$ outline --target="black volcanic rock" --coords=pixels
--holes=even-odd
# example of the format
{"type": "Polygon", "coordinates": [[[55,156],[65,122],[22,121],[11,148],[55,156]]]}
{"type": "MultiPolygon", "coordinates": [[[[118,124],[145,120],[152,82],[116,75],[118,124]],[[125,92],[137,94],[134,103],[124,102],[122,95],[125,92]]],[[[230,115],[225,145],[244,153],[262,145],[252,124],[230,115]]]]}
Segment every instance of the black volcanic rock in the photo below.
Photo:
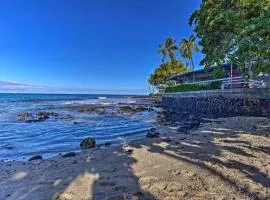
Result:
{"type": "Polygon", "coordinates": [[[88,137],[84,139],[83,139],[80,144],[81,147],[85,149],[87,149],[95,147],[96,142],[94,138],[88,137]]]}
{"type": "Polygon", "coordinates": [[[28,161],[38,160],[42,160],[44,158],[40,155],[36,155],[36,156],[31,157],[28,161]]]}

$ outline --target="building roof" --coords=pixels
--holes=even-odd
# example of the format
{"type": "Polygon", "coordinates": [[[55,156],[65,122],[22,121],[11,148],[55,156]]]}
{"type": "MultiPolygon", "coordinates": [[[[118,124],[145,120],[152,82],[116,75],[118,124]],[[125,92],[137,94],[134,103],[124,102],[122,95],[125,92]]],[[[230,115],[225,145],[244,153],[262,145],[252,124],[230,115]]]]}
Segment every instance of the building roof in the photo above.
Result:
{"type": "MultiPolygon", "coordinates": [[[[171,77],[170,80],[173,80],[177,78],[189,77],[193,76],[193,72],[194,74],[198,74],[208,72],[212,72],[214,68],[212,67],[208,67],[210,68],[205,68],[189,72],[181,74],[178,74],[171,77]]],[[[231,66],[231,64],[229,63],[227,64],[222,64],[221,67],[226,70],[230,70],[231,66]]],[[[234,70],[236,67],[236,65],[233,65],[234,70]]]]}

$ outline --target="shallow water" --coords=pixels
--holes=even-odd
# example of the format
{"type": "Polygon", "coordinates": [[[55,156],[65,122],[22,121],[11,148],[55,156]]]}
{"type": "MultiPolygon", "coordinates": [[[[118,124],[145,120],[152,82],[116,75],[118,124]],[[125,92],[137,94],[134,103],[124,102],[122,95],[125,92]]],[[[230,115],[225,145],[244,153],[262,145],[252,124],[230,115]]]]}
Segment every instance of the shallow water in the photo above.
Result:
{"type": "Polygon", "coordinates": [[[96,105],[107,105],[114,109],[121,104],[126,104],[135,103],[140,100],[131,99],[127,96],[103,95],[62,95],[28,94],[0,94],[0,159],[9,160],[20,160],[27,159],[32,156],[37,154],[41,154],[45,157],[49,157],[61,153],[80,150],[79,144],[82,139],[89,136],[94,137],[98,145],[108,142],[115,144],[124,143],[136,139],[144,137],[147,130],[155,125],[155,111],[140,112],[133,115],[107,114],[83,113],[77,112],[71,109],[74,106],[89,104],[96,105]],[[46,121],[31,123],[27,123],[20,121],[17,115],[22,112],[28,112],[33,114],[40,111],[51,111],[56,112],[60,115],[56,118],[52,117],[46,121]]]}

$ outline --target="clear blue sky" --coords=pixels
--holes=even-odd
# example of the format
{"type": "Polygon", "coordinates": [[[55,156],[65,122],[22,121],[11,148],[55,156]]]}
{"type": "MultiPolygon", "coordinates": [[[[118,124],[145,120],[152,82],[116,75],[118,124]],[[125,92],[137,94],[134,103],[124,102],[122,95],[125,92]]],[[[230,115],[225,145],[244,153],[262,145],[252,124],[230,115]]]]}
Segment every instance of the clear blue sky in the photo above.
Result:
{"type": "MultiPolygon", "coordinates": [[[[123,89],[122,93],[144,93],[148,91],[147,77],[161,63],[161,58],[157,53],[157,47],[168,35],[179,40],[184,37],[188,37],[192,33],[192,29],[187,23],[189,16],[200,4],[201,0],[7,0],[1,1],[0,10],[0,81],[13,81],[26,84],[48,86],[60,88],[78,88],[83,89],[94,88],[96,92],[105,90],[109,93],[117,93],[118,89],[123,89]]],[[[195,55],[195,63],[197,67],[202,55],[195,55]]]]}

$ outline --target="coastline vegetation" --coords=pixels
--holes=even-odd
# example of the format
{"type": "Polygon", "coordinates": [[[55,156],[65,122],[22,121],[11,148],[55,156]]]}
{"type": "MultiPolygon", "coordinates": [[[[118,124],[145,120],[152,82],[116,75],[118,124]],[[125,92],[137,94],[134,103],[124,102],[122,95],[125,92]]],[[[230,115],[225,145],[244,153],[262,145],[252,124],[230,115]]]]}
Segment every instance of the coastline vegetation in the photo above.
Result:
{"type": "MultiPolygon", "coordinates": [[[[167,80],[172,76],[190,71],[194,71],[193,52],[200,51],[204,56],[200,63],[201,66],[208,67],[214,67],[214,77],[220,77],[225,74],[219,66],[224,63],[231,63],[236,65],[243,75],[247,75],[248,68],[252,68],[252,70],[255,75],[261,72],[270,73],[270,0],[263,0],[259,1],[253,0],[226,0],[222,1],[210,0],[203,0],[199,8],[192,13],[189,19],[189,25],[194,28],[194,34],[185,39],[181,40],[180,45],[176,45],[177,41],[175,39],[168,37],[163,44],[159,45],[159,49],[158,53],[162,56],[162,64],[156,68],[149,78],[147,82],[157,88],[161,85],[165,85],[170,87],[165,91],[178,90],[184,90],[195,87],[188,86],[184,89],[179,89],[183,87],[172,87],[175,83],[167,80]],[[181,53],[178,59],[176,53],[181,53]],[[186,65],[182,60],[187,60],[186,65]]],[[[194,83],[194,74],[193,81],[194,83]]]]}
{"type": "Polygon", "coordinates": [[[214,81],[207,85],[190,84],[180,85],[170,86],[165,89],[165,93],[169,93],[182,92],[194,91],[205,90],[209,90],[220,89],[222,84],[222,82],[220,81],[214,81]]]}

